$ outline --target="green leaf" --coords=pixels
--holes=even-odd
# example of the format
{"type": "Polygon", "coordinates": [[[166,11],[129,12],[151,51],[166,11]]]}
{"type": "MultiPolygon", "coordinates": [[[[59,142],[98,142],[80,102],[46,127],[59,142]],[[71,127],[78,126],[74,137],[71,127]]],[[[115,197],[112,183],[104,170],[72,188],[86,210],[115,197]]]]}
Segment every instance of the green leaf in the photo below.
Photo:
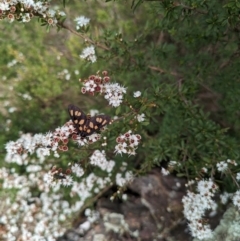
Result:
{"type": "Polygon", "coordinates": [[[118,115],[120,114],[121,110],[121,106],[118,106],[116,109],[115,114],[118,115]]]}
{"type": "Polygon", "coordinates": [[[135,5],[135,0],[133,0],[132,3],[131,7],[133,10],[134,12],[138,6],[144,2],[144,0],[138,0],[136,4],[135,5]]]}
{"type": "Polygon", "coordinates": [[[149,125],[149,122],[147,121],[142,122],[140,123],[145,126],[149,125]]]}

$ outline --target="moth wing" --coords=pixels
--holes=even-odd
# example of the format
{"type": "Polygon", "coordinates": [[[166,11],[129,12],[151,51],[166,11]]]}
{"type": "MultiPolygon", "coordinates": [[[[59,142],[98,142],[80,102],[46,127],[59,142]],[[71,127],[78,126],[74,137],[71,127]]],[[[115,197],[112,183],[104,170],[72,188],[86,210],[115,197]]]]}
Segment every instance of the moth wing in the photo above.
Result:
{"type": "Polygon", "coordinates": [[[109,116],[103,115],[98,115],[91,118],[91,119],[94,124],[94,125],[98,127],[98,129],[100,129],[111,122],[111,118],[109,116]]]}
{"type": "Polygon", "coordinates": [[[84,126],[86,126],[88,119],[86,114],[85,116],[85,113],[79,108],[78,107],[71,104],[68,107],[68,111],[74,125],[78,132],[79,133],[83,132],[84,130],[84,126]]]}

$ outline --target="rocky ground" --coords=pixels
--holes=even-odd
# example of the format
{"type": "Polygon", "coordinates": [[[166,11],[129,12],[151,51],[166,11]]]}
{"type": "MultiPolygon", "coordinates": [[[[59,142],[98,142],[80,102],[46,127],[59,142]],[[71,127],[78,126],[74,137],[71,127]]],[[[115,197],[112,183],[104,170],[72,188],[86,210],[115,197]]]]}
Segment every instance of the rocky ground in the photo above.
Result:
{"type": "Polygon", "coordinates": [[[114,190],[108,190],[95,202],[95,209],[100,213],[100,217],[97,223],[93,224],[82,233],[82,228],[84,225],[84,219],[80,219],[75,223],[76,229],[68,230],[63,237],[59,238],[58,241],[136,241],[176,241],[187,241],[192,239],[187,230],[187,224],[182,214],[182,198],[186,191],[184,179],[177,178],[173,176],[163,176],[159,169],[154,169],[152,172],[145,176],[137,178],[128,186],[125,192],[127,195],[127,200],[124,201],[117,198],[111,202],[110,197],[114,192],[114,190]]]}

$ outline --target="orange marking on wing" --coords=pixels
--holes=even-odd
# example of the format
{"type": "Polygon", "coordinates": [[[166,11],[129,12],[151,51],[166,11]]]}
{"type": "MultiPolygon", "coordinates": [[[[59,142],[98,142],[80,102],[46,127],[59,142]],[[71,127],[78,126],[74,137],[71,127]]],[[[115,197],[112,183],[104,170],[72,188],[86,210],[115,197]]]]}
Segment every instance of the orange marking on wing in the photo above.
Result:
{"type": "Polygon", "coordinates": [[[85,123],[85,120],[83,119],[79,121],[79,124],[82,125],[85,123]]]}

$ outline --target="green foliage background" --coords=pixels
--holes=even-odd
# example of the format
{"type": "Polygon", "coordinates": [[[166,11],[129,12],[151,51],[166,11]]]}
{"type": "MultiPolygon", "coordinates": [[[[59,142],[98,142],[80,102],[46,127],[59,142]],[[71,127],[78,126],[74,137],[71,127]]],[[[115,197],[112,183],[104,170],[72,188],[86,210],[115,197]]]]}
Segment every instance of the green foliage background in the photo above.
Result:
{"type": "MultiPolygon", "coordinates": [[[[3,149],[6,141],[18,139],[19,132],[43,133],[62,125],[68,120],[67,106],[70,102],[87,110],[96,108],[113,116],[116,112],[119,116],[132,111],[128,104],[124,105],[115,111],[109,108],[104,100],[98,97],[91,98],[82,95],[78,78],[85,78],[99,70],[107,70],[114,81],[118,82],[127,87],[126,101],[132,105],[138,113],[145,113],[147,117],[145,124],[131,125],[131,116],[111,127],[110,137],[114,148],[116,134],[132,129],[141,134],[143,138],[136,157],[138,172],[142,174],[165,161],[174,160],[180,164],[175,168],[177,175],[191,178],[208,177],[215,172],[216,163],[228,159],[239,161],[239,132],[240,128],[239,113],[239,48],[240,34],[238,13],[240,6],[239,1],[207,1],[201,0],[176,2],[167,0],[163,1],[113,1],[106,3],[102,1],[70,1],[66,3],[67,21],[64,23],[74,28],[73,18],[83,15],[91,19],[90,29],[87,34],[91,39],[107,46],[109,50],[97,48],[98,61],[93,64],[87,63],[79,58],[79,54],[88,43],[64,29],[59,32],[52,28],[49,33],[39,26],[37,19],[25,24],[1,22],[0,55],[0,76],[2,76],[0,91],[2,103],[0,120],[1,128],[0,142],[3,149]],[[59,77],[59,73],[66,69],[72,74],[70,80],[59,77]],[[133,92],[139,90],[143,93],[141,101],[131,98],[133,92]],[[31,94],[32,100],[25,100],[20,96],[26,93],[31,94]],[[10,68],[6,65],[15,58],[19,62],[10,68]],[[17,107],[17,111],[8,113],[9,106],[17,107]],[[209,170],[207,174],[202,173],[203,166],[209,170]],[[79,75],[74,74],[75,69],[79,71],[79,75]],[[9,100],[9,105],[3,105],[9,100]],[[18,57],[21,52],[23,57],[18,57]],[[131,6],[135,7],[134,12],[131,6]]],[[[80,157],[76,149],[68,153],[57,162],[77,161],[80,157]]],[[[216,176],[217,180],[228,190],[235,189],[229,182],[230,176],[216,176]]],[[[116,157],[121,161],[129,161],[128,157],[116,157]]],[[[234,167],[231,173],[236,173],[239,169],[234,167]]],[[[5,165],[3,152],[1,165],[5,165]]],[[[80,153],[83,158],[89,154],[80,153]]]]}

